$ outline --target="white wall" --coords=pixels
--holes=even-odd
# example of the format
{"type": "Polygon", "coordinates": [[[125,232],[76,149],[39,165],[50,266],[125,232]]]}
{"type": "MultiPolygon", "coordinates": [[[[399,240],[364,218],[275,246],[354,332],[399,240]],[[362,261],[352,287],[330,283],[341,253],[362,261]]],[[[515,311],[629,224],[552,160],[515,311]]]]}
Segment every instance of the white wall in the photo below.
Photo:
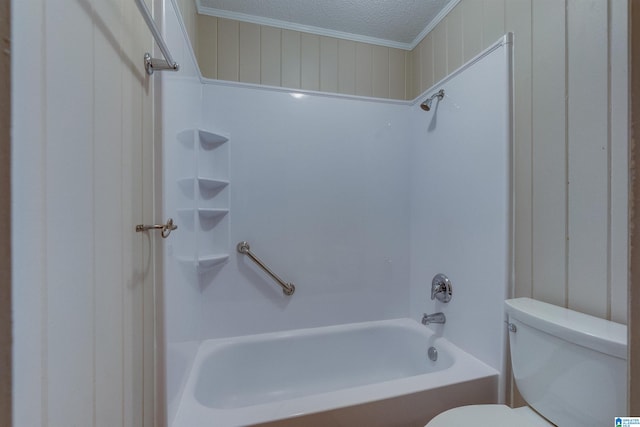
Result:
{"type": "Polygon", "coordinates": [[[142,66],[142,54],[152,46],[151,37],[132,0],[98,0],[58,1],[32,0],[12,2],[13,26],[12,42],[13,100],[12,169],[14,373],[13,380],[14,426],[156,426],[153,392],[154,304],[150,265],[151,239],[133,231],[136,224],[152,220],[153,100],[148,79],[142,66]]]}
{"type": "Polygon", "coordinates": [[[308,94],[296,99],[290,92],[228,86],[213,83],[204,86],[204,123],[229,135],[230,164],[230,261],[210,283],[205,283],[202,292],[204,311],[203,337],[215,337],[291,329],[405,316],[408,309],[408,185],[409,138],[406,105],[308,94]],[[290,297],[284,296],[275,283],[253,265],[247,257],[235,253],[235,243],[247,240],[255,253],[285,279],[296,283],[296,293],[290,297]]]}
{"type": "Polygon", "coordinates": [[[409,113],[412,125],[411,176],[411,268],[410,291],[411,318],[419,319],[423,313],[444,312],[447,317],[446,325],[429,325],[460,347],[499,371],[504,372],[505,336],[503,300],[509,296],[512,284],[511,251],[512,232],[511,177],[512,138],[511,133],[511,44],[496,45],[494,50],[437,84],[420,99],[441,89],[446,92],[443,101],[434,100],[431,111],[425,112],[416,103],[409,113]],[[445,273],[452,282],[453,295],[449,304],[430,299],[431,279],[438,273],[445,273]]]}

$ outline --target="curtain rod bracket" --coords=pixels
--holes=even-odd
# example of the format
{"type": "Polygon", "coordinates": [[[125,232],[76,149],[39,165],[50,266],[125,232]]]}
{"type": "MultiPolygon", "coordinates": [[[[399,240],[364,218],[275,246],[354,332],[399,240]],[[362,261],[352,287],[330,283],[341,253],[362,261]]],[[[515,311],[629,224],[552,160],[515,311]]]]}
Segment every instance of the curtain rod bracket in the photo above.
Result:
{"type": "Polygon", "coordinates": [[[148,75],[152,75],[156,70],[162,71],[163,70],[179,71],[179,64],[177,63],[170,64],[167,60],[152,58],[150,53],[146,52],[144,56],[144,63],[145,69],[148,75]]]}
{"type": "Polygon", "coordinates": [[[144,0],[135,0],[136,3],[145,21],[165,59],[157,59],[151,57],[150,53],[145,53],[144,58],[144,63],[147,74],[152,75],[155,70],[166,70],[177,71],[179,70],[179,66],[173,59],[166,44],[163,39],[161,34],[156,25],[144,0]]]}

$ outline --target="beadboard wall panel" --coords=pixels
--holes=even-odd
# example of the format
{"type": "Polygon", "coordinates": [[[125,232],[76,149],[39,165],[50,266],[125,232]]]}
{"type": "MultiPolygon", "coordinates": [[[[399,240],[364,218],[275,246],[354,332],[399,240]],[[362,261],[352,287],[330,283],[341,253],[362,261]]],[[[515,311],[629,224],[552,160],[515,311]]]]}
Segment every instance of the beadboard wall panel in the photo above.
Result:
{"type": "Polygon", "coordinates": [[[320,37],[320,90],[324,92],[330,92],[334,93],[338,92],[338,40],[330,37],[320,37]]]}
{"type": "MultiPolygon", "coordinates": [[[[282,37],[281,62],[282,84],[284,87],[295,88],[301,88],[300,71],[301,58],[300,45],[300,38],[298,32],[289,30],[282,30],[282,37]]],[[[215,21],[215,18],[207,17],[208,20],[215,21]]],[[[203,72],[203,75],[208,76],[213,75],[203,72]]],[[[211,52],[211,56],[215,55],[215,52],[211,52]]]]}
{"type": "MultiPolygon", "coordinates": [[[[383,98],[407,99],[405,58],[409,53],[403,50],[350,41],[254,24],[244,24],[228,19],[199,15],[196,19],[184,20],[197,22],[197,28],[193,31],[198,37],[196,52],[202,75],[207,78],[286,87],[383,98]],[[260,51],[253,50],[255,43],[245,44],[238,40],[253,40],[258,32],[260,51]],[[248,57],[258,58],[258,63],[248,57]],[[280,69],[276,65],[277,61],[281,64],[280,69]],[[253,27],[260,27],[259,32],[253,27]],[[257,82],[256,75],[261,76],[257,82]]],[[[188,8],[182,8],[184,14],[188,8]]]]}
{"type": "Polygon", "coordinates": [[[142,55],[154,42],[134,2],[127,0],[80,0],[76,2],[35,0],[27,2],[14,2],[13,62],[15,103],[11,106],[16,113],[13,122],[13,213],[15,234],[13,242],[15,295],[13,300],[14,326],[14,424],[24,426],[158,426],[154,401],[154,322],[148,315],[155,302],[149,269],[149,251],[144,251],[143,236],[134,232],[135,224],[152,217],[152,205],[145,204],[143,194],[153,192],[151,179],[146,178],[147,188],[143,188],[144,174],[151,173],[153,138],[153,99],[148,78],[141,64],[142,55]]]}
{"type": "Polygon", "coordinates": [[[260,69],[261,75],[260,80],[262,84],[273,86],[281,86],[281,51],[282,47],[281,36],[282,31],[277,28],[262,26],[260,34],[260,69]]]}
{"type": "Polygon", "coordinates": [[[600,0],[567,0],[567,61],[568,77],[567,117],[569,125],[567,138],[568,172],[568,261],[567,303],[570,308],[605,318],[610,316],[610,305],[609,300],[611,285],[609,281],[609,225],[611,208],[609,204],[609,158],[611,148],[609,138],[609,117],[608,10],[608,2],[600,0]]]}
{"type": "MultiPolygon", "coordinates": [[[[628,41],[630,32],[627,17],[630,13],[625,2],[611,1],[610,6],[610,18],[616,25],[611,26],[609,42],[610,73],[609,77],[610,91],[609,133],[610,143],[610,201],[611,211],[610,234],[610,267],[609,272],[611,316],[612,320],[622,323],[627,323],[627,305],[629,292],[625,284],[630,281],[629,266],[629,205],[629,169],[622,166],[629,163],[629,114],[631,85],[626,84],[629,80],[629,65],[631,58],[627,58],[628,41]]],[[[632,55],[638,56],[638,50],[629,49],[632,55]]]]}
{"type": "Polygon", "coordinates": [[[302,33],[300,34],[301,42],[301,89],[311,90],[316,91],[320,90],[320,36],[310,34],[302,33]]]}
{"type": "MultiPolygon", "coordinates": [[[[210,76],[210,78],[217,79],[218,73],[218,69],[217,65],[218,57],[217,42],[218,20],[205,15],[197,14],[195,33],[196,33],[196,40],[203,40],[197,44],[191,43],[194,48],[194,52],[198,59],[200,71],[204,75],[210,76]]],[[[283,47],[284,45],[284,35],[283,37],[283,47]]],[[[284,53],[283,58],[284,61],[284,53]]]]}
{"type": "Polygon", "coordinates": [[[11,158],[11,53],[10,49],[11,31],[11,5],[9,0],[0,0],[0,53],[0,108],[0,425],[12,425],[12,400],[11,396],[12,378],[12,348],[11,271],[11,158]]]}
{"type": "MultiPolygon", "coordinates": [[[[519,254],[514,259],[514,267],[517,277],[514,284],[514,295],[531,297],[532,287],[532,164],[532,102],[514,102],[514,126],[516,137],[513,149],[514,168],[515,172],[513,185],[515,194],[514,216],[517,220],[518,226],[514,230],[514,253],[519,254]]],[[[514,99],[519,100],[530,100],[532,96],[532,45],[531,0],[514,0],[506,2],[505,12],[506,31],[514,33],[514,99]]]]}
{"type": "Polygon", "coordinates": [[[567,148],[566,91],[565,6],[564,1],[550,0],[533,0],[532,5],[532,20],[533,24],[532,57],[536,59],[532,64],[532,100],[516,100],[516,102],[531,102],[533,126],[532,133],[532,257],[533,282],[532,294],[534,298],[562,306],[566,306],[567,282],[567,221],[567,148]]]}

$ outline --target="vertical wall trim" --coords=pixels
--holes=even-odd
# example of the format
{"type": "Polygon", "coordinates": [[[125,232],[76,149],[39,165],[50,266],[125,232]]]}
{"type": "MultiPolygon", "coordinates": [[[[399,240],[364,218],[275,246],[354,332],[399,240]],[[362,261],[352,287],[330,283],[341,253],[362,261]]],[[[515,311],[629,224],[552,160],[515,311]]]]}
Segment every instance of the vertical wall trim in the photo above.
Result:
{"type": "Polygon", "coordinates": [[[635,415],[640,414],[640,356],[640,310],[634,309],[640,306],[640,216],[637,211],[640,206],[640,186],[638,180],[638,165],[640,165],[640,152],[638,145],[640,130],[640,3],[636,1],[629,1],[629,50],[630,70],[629,74],[630,82],[630,131],[629,135],[630,183],[630,228],[630,280],[628,306],[629,341],[628,358],[629,375],[628,388],[629,405],[627,413],[635,415]]]}
{"type": "MultiPolygon", "coordinates": [[[[531,96],[528,101],[531,105],[530,112],[531,129],[530,166],[531,175],[530,178],[530,186],[531,206],[533,206],[533,149],[533,133],[534,129],[533,122],[533,104],[531,96]]],[[[531,219],[530,228],[530,256],[529,263],[531,263],[529,297],[533,298],[534,271],[532,255],[534,249],[533,240],[534,230],[533,223],[534,225],[533,219],[531,219]]],[[[534,30],[533,21],[533,0],[531,0],[529,5],[531,34],[530,41],[530,64],[533,64],[534,55],[533,54],[533,34],[534,30]]],[[[530,96],[533,92],[533,76],[530,77],[530,96]]],[[[514,258],[516,255],[514,252],[514,258]]]]}
{"type": "MultiPolygon", "coordinates": [[[[96,306],[96,276],[97,268],[95,244],[98,240],[96,240],[96,228],[92,226],[91,265],[91,302],[92,306],[91,311],[92,332],[91,343],[91,359],[92,367],[91,371],[92,403],[92,418],[93,426],[97,426],[97,412],[98,408],[97,395],[96,370],[97,365],[96,360],[96,339],[97,329],[96,306]]],[[[92,222],[95,221],[96,185],[95,173],[96,169],[95,155],[96,137],[96,132],[93,131],[91,137],[91,146],[90,155],[91,169],[94,173],[91,185],[92,189],[91,194],[91,205],[90,209],[92,222]]],[[[96,130],[96,104],[97,100],[96,91],[96,55],[92,55],[91,74],[93,83],[91,93],[91,129],[96,130]]],[[[95,27],[93,27],[91,33],[93,52],[97,52],[96,45],[95,27]]],[[[91,3],[91,11],[93,17],[96,14],[95,7],[91,3]]]]}
{"type": "Polygon", "coordinates": [[[568,0],[563,0],[565,9],[564,18],[564,63],[565,81],[564,85],[565,93],[564,101],[565,115],[564,141],[565,147],[565,184],[565,208],[564,212],[565,218],[565,247],[564,260],[565,264],[564,291],[564,303],[565,307],[569,307],[569,262],[570,258],[569,213],[569,193],[570,189],[569,182],[569,166],[570,162],[569,155],[569,130],[571,125],[569,113],[569,65],[569,38],[568,17],[569,11],[568,4],[568,0]]]}
{"type": "Polygon", "coordinates": [[[618,1],[610,1],[611,9],[611,37],[609,46],[611,58],[610,76],[611,90],[611,176],[611,286],[611,320],[621,323],[627,323],[628,313],[626,307],[628,299],[629,265],[629,214],[628,210],[629,206],[629,96],[630,92],[629,81],[629,37],[628,18],[629,5],[626,0],[618,1]]]}
{"type": "Polygon", "coordinates": [[[11,397],[12,377],[12,338],[11,303],[12,299],[11,278],[11,138],[10,130],[11,124],[11,5],[9,0],[0,0],[0,77],[0,121],[0,425],[12,426],[12,401],[11,397]]]}
{"type": "MultiPolygon", "coordinates": [[[[46,196],[48,170],[47,153],[46,147],[49,133],[48,126],[49,121],[47,115],[48,95],[46,73],[44,69],[40,74],[41,82],[41,104],[42,136],[41,171],[42,207],[43,213],[40,218],[43,233],[41,250],[42,268],[41,293],[42,291],[41,308],[41,323],[42,357],[41,361],[42,383],[40,390],[42,397],[42,416],[43,427],[48,427],[50,414],[48,394],[49,386],[49,380],[48,361],[50,353],[48,343],[49,329],[48,325],[49,313],[49,264],[47,260],[47,249],[49,245],[46,220],[50,214],[47,203],[46,196]]],[[[40,0],[42,9],[41,22],[42,31],[40,32],[42,65],[48,64],[49,50],[47,44],[47,4],[46,0],[40,0]]]]}
{"type": "Polygon", "coordinates": [[[607,0],[606,10],[607,16],[607,39],[606,43],[607,51],[607,98],[607,190],[607,247],[606,251],[607,255],[606,265],[607,283],[606,318],[611,320],[611,315],[612,309],[611,305],[612,297],[612,260],[611,256],[612,248],[612,183],[611,179],[612,175],[612,99],[611,68],[612,24],[611,1],[607,0]]]}
{"type": "MultiPolygon", "coordinates": [[[[535,112],[533,99],[534,89],[533,60],[534,56],[535,34],[536,30],[534,26],[534,0],[532,0],[530,7],[531,35],[531,50],[532,66],[530,83],[531,85],[531,100],[530,98],[531,106],[530,118],[531,122],[531,166],[531,206],[532,210],[531,229],[531,246],[530,251],[531,261],[531,284],[530,297],[534,299],[534,285],[536,282],[536,271],[534,263],[534,249],[535,251],[534,238],[536,229],[533,217],[535,183],[534,176],[534,168],[535,164],[534,159],[534,154],[536,133],[536,129],[534,123],[535,112]]],[[[514,253],[514,257],[518,257],[518,253],[514,253]]],[[[517,217],[513,219],[517,222],[517,217]]]]}

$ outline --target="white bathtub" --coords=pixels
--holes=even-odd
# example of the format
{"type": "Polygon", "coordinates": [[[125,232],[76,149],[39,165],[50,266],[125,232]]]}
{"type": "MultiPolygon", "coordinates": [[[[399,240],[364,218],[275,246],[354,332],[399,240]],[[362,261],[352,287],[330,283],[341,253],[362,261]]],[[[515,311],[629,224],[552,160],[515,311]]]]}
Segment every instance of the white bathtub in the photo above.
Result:
{"type": "Polygon", "coordinates": [[[435,415],[449,408],[469,403],[496,403],[498,372],[411,319],[397,319],[299,330],[206,341],[201,344],[182,395],[173,427],[217,427],[240,426],[280,421],[269,425],[290,426],[340,425],[365,426],[422,426],[435,415]],[[438,361],[430,361],[426,353],[431,345],[438,350],[438,361]]]}

